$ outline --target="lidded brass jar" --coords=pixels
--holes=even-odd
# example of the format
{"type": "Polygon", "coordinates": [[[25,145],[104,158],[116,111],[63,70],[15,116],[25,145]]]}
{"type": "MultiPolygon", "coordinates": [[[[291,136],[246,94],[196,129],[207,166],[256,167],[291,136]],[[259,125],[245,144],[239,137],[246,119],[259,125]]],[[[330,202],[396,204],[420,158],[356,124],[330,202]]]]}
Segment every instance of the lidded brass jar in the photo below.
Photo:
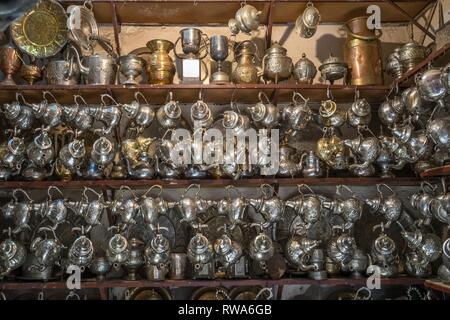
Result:
{"type": "Polygon", "coordinates": [[[382,64],[381,55],[381,47],[379,38],[382,34],[381,30],[377,29],[368,29],[367,24],[368,16],[362,16],[351,19],[344,24],[343,30],[345,30],[347,34],[347,38],[344,45],[344,60],[349,66],[351,74],[351,85],[372,85],[383,84],[382,64]]]}
{"type": "Polygon", "coordinates": [[[149,41],[146,45],[150,49],[151,55],[149,63],[147,65],[146,70],[149,81],[152,84],[172,84],[175,73],[175,65],[172,58],[170,57],[169,52],[174,49],[174,44],[168,40],[158,39],[149,41]]]}

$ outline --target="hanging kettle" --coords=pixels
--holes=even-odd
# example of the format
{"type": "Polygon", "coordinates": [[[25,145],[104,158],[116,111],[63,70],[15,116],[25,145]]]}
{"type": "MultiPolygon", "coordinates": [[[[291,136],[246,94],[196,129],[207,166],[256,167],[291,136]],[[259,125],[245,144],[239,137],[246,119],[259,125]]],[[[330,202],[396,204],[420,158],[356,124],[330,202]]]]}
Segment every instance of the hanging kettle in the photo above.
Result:
{"type": "Polygon", "coordinates": [[[387,223],[382,228],[388,228],[391,224],[399,219],[402,213],[403,209],[402,201],[399,197],[388,185],[384,184],[377,184],[378,197],[365,200],[365,202],[369,207],[371,212],[379,215],[386,219],[387,223]],[[382,185],[392,193],[387,196],[381,191],[382,185]]]}

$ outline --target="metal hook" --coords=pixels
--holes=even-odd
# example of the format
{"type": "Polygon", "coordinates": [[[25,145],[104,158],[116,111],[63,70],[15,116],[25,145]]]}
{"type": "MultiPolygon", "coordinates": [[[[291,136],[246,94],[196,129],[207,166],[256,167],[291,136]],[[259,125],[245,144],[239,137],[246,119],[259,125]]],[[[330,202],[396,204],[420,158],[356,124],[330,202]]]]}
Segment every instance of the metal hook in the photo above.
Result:
{"type": "Polygon", "coordinates": [[[54,101],[55,103],[59,104],[59,103],[56,99],[55,97],[51,92],[47,91],[43,91],[43,97],[46,102],[48,102],[46,98],[46,95],[50,95],[54,101]]]}
{"type": "Polygon", "coordinates": [[[383,197],[383,193],[381,191],[381,187],[383,186],[389,190],[391,191],[392,195],[395,195],[395,193],[391,187],[390,188],[387,184],[381,183],[383,184],[377,184],[376,187],[378,192],[381,196],[382,197],[383,197]]]}
{"type": "Polygon", "coordinates": [[[101,94],[101,101],[104,106],[106,106],[107,105],[104,99],[107,98],[108,98],[117,105],[119,105],[119,104],[111,95],[107,94],[101,94]]]}
{"type": "Polygon", "coordinates": [[[184,197],[188,191],[192,188],[197,188],[197,192],[195,194],[196,198],[198,196],[201,188],[200,184],[192,184],[188,186],[184,191],[182,195],[182,197],[184,197]]]}
{"type": "Polygon", "coordinates": [[[149,104],[146,98],[143,93],[139,92],[141,91],[136,91],[134,95],[135,99],[139,102],[139,98],[137,97],[141,97],[147,105],[149,104]]]}
{"type": "Polygon", "coordinates": [[[137,199],[137,197],[133,190],[128,186],[127,185],[123,185],[121,186],[120,186],[119,190],[121,194],[121,198],[123,201],[123,190],[125,189],[129,190],[134,198],[137,199]]]}
{"type": "Polygon", "coordinates": [[[78,98],[79,100],[80,98],[84,105],[87,105],[87,103],[83,97],[81,95],[77,94],[75,95],[74,96],[74,101],[77,106],[79,105],[78,100],[78,98]]]}
{"type": "Polygon", "coordinates": [[[25,99],[22,93],[18,92],[16,92],[16,99],[18,103],[19,101],[19,97],[21,98],[24,104],[28,106],[30,105],[25,99]]]}
{"type": "Polygon", "coordinates": [[[340,193],[341,188],[343,188],[348,191],[351,195],[353,197],[354,197],[354,193],[351,189],[351,188],[346,185],[344,185],[340,184],[342,185],[337,185],[336,188],[336,194],[340,196],[342,196],[341,191],[340,193]]]}
{"type": "Polygon", "coordinates": [[[301,184],[297,185],[298,192],[303,196],[304,195],[301,189],[303,187],[307,188],[311,193],[315,195],[315,193],[311,188],[311,187],[306,184],[301,184]]]}
{"type": "Polygon", "coordinates": [[[269,105],[271,103],[269,98],[268,97],[265,92],[261,91],[258,94],[258,98],[262,104],[263,102],[261,97],[264,96],[266,100],[266,101],[269,105]]]}
{"type": "Polygon", "coordinates": [[[87,191],[91,191],[93,193],[98,196],[98,198],[99,200],[102,196],[102,194],[98,193],[93,189],[89,187],[87,187],[85,186],[83,191],[83,195],[85,198],[87,202],[88,200],[87,191]]]}
{"type": "Polygon", "coordinates": [[[165,103],[168,103],[169,101],[173,101],[173,92],[171,91],[169,91],[166,96],[166,100],[165,103]]]}

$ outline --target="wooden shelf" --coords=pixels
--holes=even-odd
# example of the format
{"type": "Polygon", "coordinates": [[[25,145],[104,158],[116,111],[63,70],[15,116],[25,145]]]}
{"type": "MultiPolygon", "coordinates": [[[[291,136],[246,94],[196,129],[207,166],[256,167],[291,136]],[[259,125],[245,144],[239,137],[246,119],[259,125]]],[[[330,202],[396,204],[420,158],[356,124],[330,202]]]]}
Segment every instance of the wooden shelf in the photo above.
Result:
{"type": "Polygon", "coordinates": [[[385,100],[385,96],[391,88],[387,85],[365,86],[328,85],[324,84],[300,85],[288,83],[285,84],[229,84],[223,85],[181,84],[159,85],[142,84],[138,86],[112,85],[18,85],[0,85],[0,103],[15,101],[16,92],[21,92],[29,102],[42,102],[42,92],[46,90],[52,92],[60,103],[73,103],[73,95],[78,94],[83,96],[88,103],[100,103],[100,94],[109,93],[120,103],[130,103],[134,98],[134,92],[141,91],[151,103],[160,104],[165,103],[168,92],[172,91],[175,99],[183,103],[192,103],[198,100],[200,90],[206,102],[222,104],[229,104],[232,98],[239,103],[253,103],[258,101],[258,91],[264,91],[269,97],[277,93],[279,102],[291,102],[293,91],[297,91],[315,103],[327,99],[327,87],[337,102],[346,102],[353,101],[356,87],[360,92],[360,96],[365,98],[372,103],[380,103],[385,100]]]}
{"type": "MultiPolygon", "coordinates": [[[[99,24],[111,24],[113,20],[113,14],[112,5],[116,7],[117,18],[119,25],[166,25],[170,24],[225,25],[230,18],[234,17],[235,13],[240,7],[241,0],[196,0],[194,6],[194,0],[93,0],[95,17],[99,24]]],[[[352,0],[315,0],[314,4],[321,13],[321,22],[326,23],[342,23],[354,17],[365,14],[367,6],[374,4],[380,6],[382,22],[390,23],[405,22],[410,21],[407,17],[397,12],[388,1],[352,0]]],[[[274,23],[294,23],[306,6],[307,0],[275,0],[275,11],[272,18],[274,23]]],[[[414,17],[420,13],[433,1],[427,0],[394,0],[393,2],[405,11],[409,16],[414,17]]],[[[254,0],[247,2],[263,12],[260,19],[262,24],[267,24],[269,19],[270,0],[254,0]]],[[[58,0],[65,6],[82,3],[84,0],[58,0]]]]}
{"type": "Polygon", "coordinates": [[[133,188],[146,187],[156,184],[158,184],[166,188],[183,188],[189,186],[190,184],[197,183],[206,188],[212,188],[223,187],[230,185],[245,187],[259,186],[262,184],[268,184],[282,186],[294,186],[300,184],[307,184],[311,186],[333,186],[341,184],[352,186],[368,186],[380,183],[385,183],[391,186],[415,186],[420,184],[421,180],[415,177],[403,177],[389,178],[385,179],[376,177],[362,178],[350,177],[352,178],[298,178],[258,179],[259,178],[235,180],[223,179],[208,180],[210,179],[198,180],[88,180],[66,181],[0,181],[0,189],[13,189],[17,188],[36,189],[46,189],[50,186],[54,186],[65,189],[77,189],[87,187],[109,189],[119,189],[123,184],[133,188]]]}
{"type": "MultiPolygon", "coordinates": [[[[288,278],[284,279],[273,280],[265,279],[244,279],[200,280],[168,280],[160,281],[138,280],[134,281],[124,280],[88,281],[81,281],[81,289],[98,288],[112,288],[121,287],[125,288],[140,287],[207,287],[230,286],[254,286],[295,285],[312,285],[335,286],[339,285],[362,286],[366,286],[366,278],[360,278],[356,279],[350,278],[333,278],[322,280],[316,280],[305,278],[288,278]]],[[[4,282],[0,283],[0,290],[31,289],[67,289],[65,280],[60,282],[4,282]]],[[[381,285],[424,285],[424,279],[405,277],[399,277],[397,278],[385,278],[381,279],[381,285]]]]}
{"type": "Polygon", "coordinates": [[[444,165],[446,166],[442,166],[428,169],[422,172],[420,175],[423,178],[437,177],[442,176],[446,176],[450,175],[450,165],[444,165]]]}
{"type": "Polygon", "coordinates": [[[448,294],[450,294],[450,284],[446,284],[442,282],[434,280],[426,280],[424,283],[425,287],[438,291],[448,294]]]}

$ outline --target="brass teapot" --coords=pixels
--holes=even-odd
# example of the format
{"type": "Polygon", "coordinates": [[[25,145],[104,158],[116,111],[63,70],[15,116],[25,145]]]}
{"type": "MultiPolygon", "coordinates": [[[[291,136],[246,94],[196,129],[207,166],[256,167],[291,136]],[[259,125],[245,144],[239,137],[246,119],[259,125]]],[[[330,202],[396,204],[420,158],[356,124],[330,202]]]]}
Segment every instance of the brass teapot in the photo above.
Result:
{"type": "Polygon", "coordinates": [[[258,83],[262,72],[259,68],[255,66],[255,60],[258,51],[255,43],[249,40],[244,41],[235,44],[234,49],[234,55],[237,65],[232,73],[232,79],[233,83],[242,84],[254,84],[258,83]]]}

